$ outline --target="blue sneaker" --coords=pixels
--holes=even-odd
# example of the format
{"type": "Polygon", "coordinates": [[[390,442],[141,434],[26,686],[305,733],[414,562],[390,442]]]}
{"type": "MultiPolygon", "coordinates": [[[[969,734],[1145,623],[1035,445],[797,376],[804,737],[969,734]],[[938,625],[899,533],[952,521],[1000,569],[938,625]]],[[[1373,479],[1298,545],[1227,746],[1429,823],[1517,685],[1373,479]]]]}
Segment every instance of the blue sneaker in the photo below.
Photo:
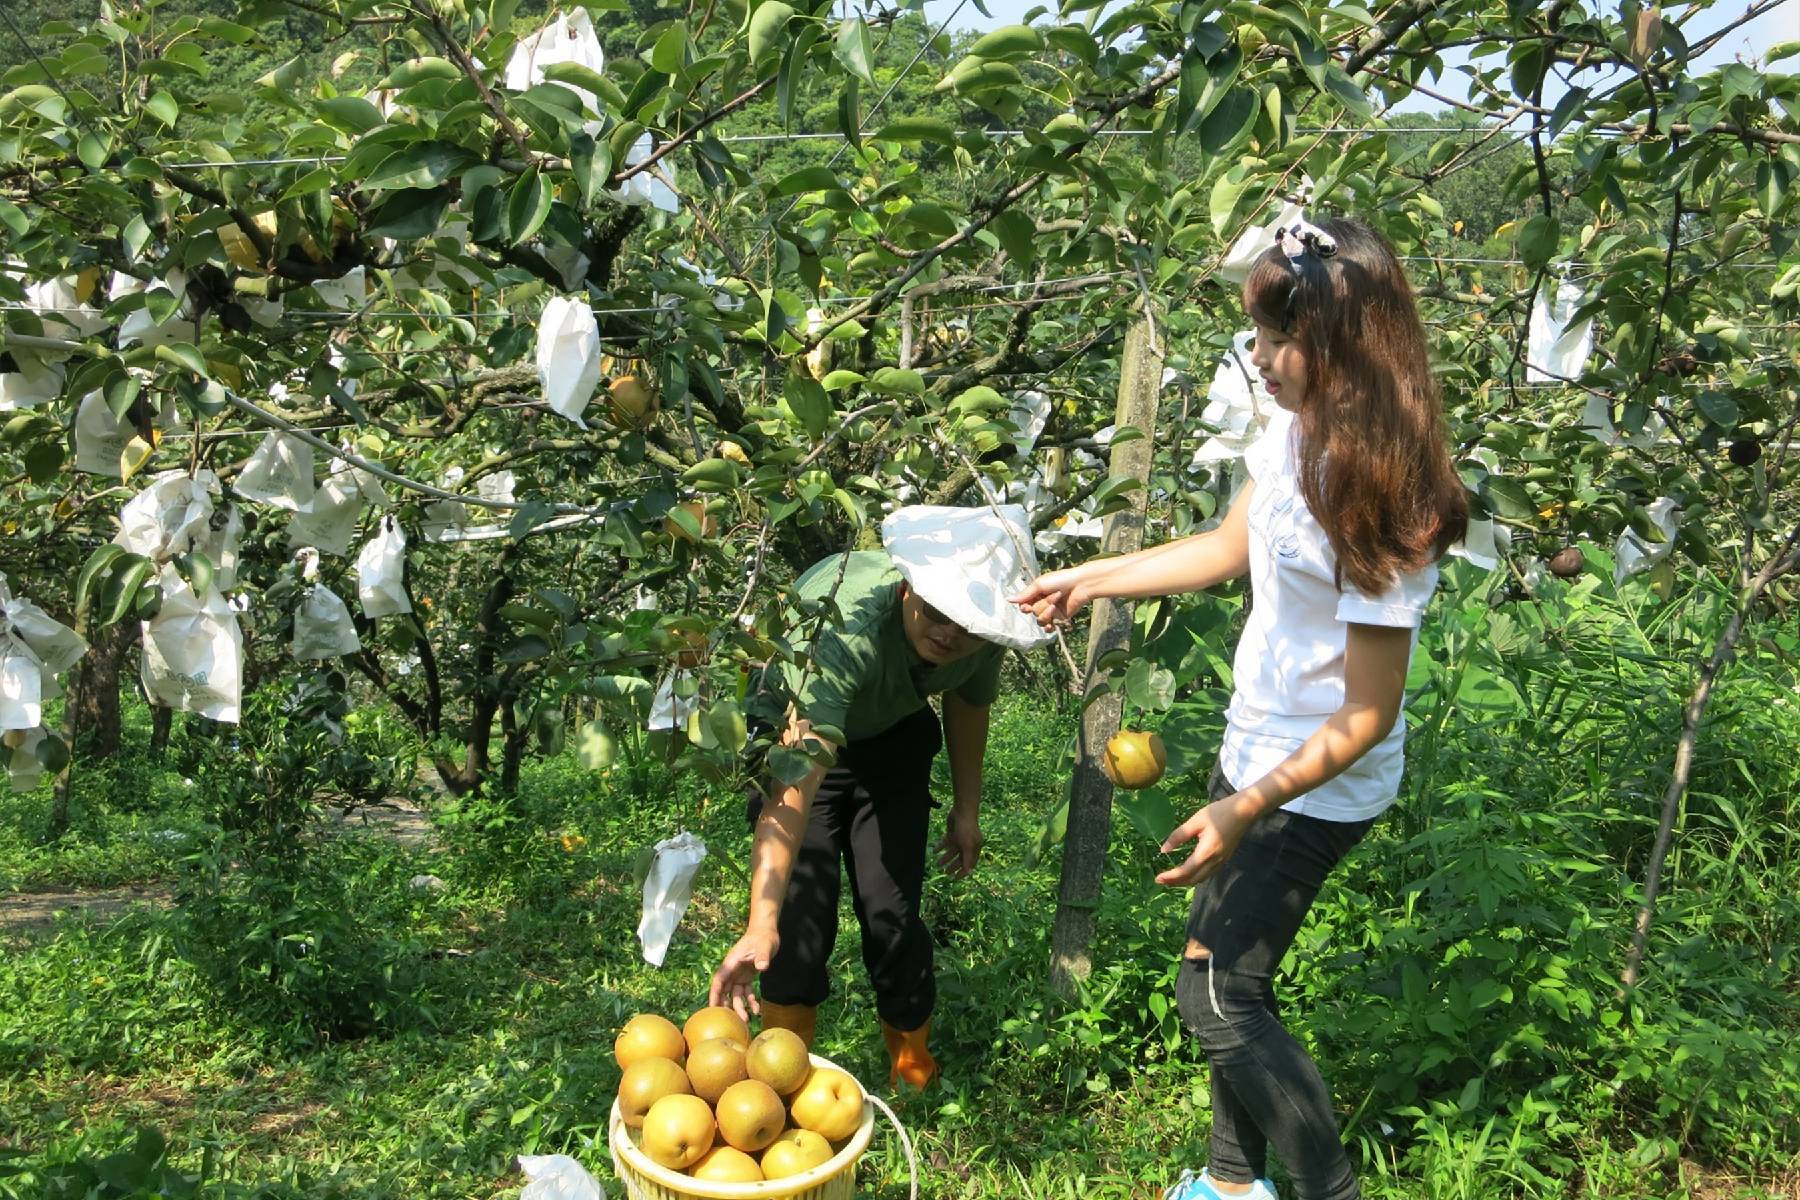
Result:
{"type": "Polygon", "coordinates": [[[1204,1169],[1197,1174],[1190,1169],[1184,1169],[1180,1177],[1163,1191],[1163,1200],[1280,1200],[1271,1181],[1264,1179],[1255,1180],[1247,1193],[1227,1193],[1220,1191],[1204,1169]]]}

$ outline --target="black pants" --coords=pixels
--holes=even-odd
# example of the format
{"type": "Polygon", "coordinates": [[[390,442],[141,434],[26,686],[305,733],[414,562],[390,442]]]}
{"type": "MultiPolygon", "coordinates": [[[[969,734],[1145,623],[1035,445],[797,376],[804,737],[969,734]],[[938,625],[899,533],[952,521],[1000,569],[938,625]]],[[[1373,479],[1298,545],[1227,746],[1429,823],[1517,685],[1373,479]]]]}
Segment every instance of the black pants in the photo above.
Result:
{"type": "MultiPolygon", "coordinates": [[[[917,1029],[932,1015],[936,995],[932,938],[920,915],[931,807],[930,778],[932,763],[943,742],[937,714],[927,706],[876,737],[848,744],[825,776],[814,799],[778,921],[779,947],[761,982],[761,997],[774,1003],[819,1005],[831,991],[827,965],[836,939],[843,869],[849,876],[852,904],[862,933],[862,953],[882,1019],[900,1030],[917,1029]]],[[[748,815],[753,829],[763,807],[760,794],[751,794],[748,815]]]]}
{"type": "MultiPolygon", "coordinates": [[[[1272,978],[1328,874],[1370,828],[1374,821],[1336,822],[1278,810],[1254,824],[1225,866],[1196,889],[1187,932],[1191,944],[1176,984],[1179,1011],[1209,1056],[1213,1105],[1208,1171],[1221,1181],[1246,1183],[1264,1175],[1270,1147],[1285,1166],[1299,1200],[1356,1200],[1360,1192],[1342,1143],[1329,1091],[1313,1059],[1280,1022],[1272,978]],[[1196,957],[1194,943],[1211,953],[1196,957]]],[[[1215,771],[1212,799],[1232,794],[1234,787],[1215,771]]]]}

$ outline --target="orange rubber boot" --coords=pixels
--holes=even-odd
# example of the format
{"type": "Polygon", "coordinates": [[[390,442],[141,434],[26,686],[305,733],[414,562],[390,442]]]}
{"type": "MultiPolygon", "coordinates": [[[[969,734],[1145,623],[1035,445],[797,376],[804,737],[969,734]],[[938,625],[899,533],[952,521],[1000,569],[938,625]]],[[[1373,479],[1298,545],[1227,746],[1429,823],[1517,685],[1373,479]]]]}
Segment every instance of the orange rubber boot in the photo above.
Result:
{"type": "Polygon", "coordinates": [[[816,1028],[817,1006],[797,1004],[783,1004],[762,1000],[760,1004],[761,1023],[764,1030],[778,1028],[787,1029],[797,1034],[810,1051],[813,1044],[816,1028]]]}
{"type": "Polygon", "coordinates": [[[883,1021],[882,1030],[891,1062],[889,1089],[895,1090],[900,1080],[922,1090],[940,1074],[939,1066],[928,1048],[928,1035],[930,1024],[929,1019],[916,1030],[902,1031],[883,1021]]]}

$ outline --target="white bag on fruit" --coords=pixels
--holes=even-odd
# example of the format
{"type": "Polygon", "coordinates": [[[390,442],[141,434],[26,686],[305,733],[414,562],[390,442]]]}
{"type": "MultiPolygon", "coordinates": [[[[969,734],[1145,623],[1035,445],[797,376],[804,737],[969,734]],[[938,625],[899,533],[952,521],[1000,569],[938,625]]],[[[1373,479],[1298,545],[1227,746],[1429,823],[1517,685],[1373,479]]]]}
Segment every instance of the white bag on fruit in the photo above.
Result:
{"type": "MultiPolygon", "coordinates": [[[[194,549],[198,543],[213,541],[211,522],[215,512],[214,496],[220,491],[216,475],[203,468],[193,476],[179,470],[160,473],[152,479],[150,485],[125,504],[119,513],[120,531],[112,541],[126,550],[160,563],[194,549]]],[[[222,565],[215,558],[214,567],[222,565]]]]}
{"type": "Polygon", "coordinates": [[[598,384],[601,375],[599,334],[591,307],[582,298],[558,296],[548,300],[540,317],[536,350],[536,366],[545,401],[552,410],[583,428],[587,428],[582,416],[598,384]]]}
{"type": "Polygon", "coordinates": [[[315,491],[313,450],[311,445],[292,435],[273,430],[266,435],[246,464],[233,486],[234,491],[245,498],[297,512],[306,508],[312,501],[315,491]]]}
{"type": "Polygon", "coordinates": [[[0,757],[5,757],[10,784],[14,792],[27,792],[36,788],[45,769],[39,755],[39,748],[46,738],[46,731],[40,727],[26,731],[19,745],[8,748],[0,745],[0,757]]]}
{"type": "Polygon", "coordinates": [[[197,595],[172,564],[163,566],[159,579],[162,592],[161,607],[152,619],[143,623],[142,683],[148,698],[169,708],[194,712],[217,721],[236,723],[240,715],[242,636],[237,619],[217,586],[210,586],[203,597],[197,595]]]}
{"type": "Polygon", "coordinates": [[[346,603],[325,585],[314,583],[305,590],[294,620],[292,651],[294,658],[301,660],[323,660],[356,653],[361,649],[361,643],[346,603]]]}
{"type": "Polygon", "coordinates": [[[406,541],[404,533],[392,518],[383,520],[380,530],[360,551],[356,564],[358,579],[358,601],[366,617],[372,618],[412,612],[404,581],[406,541]]]}
{"type": "Polygon", "coordinates": [[[16,349],[12,354],[17,370],[0,374],[0,412],[38,407],[60,397],[66,371],[60,364],[49,362],[38,356],[16,349]]]}
{"type": "MultiPolygon", "coordinates": [[[[591,16],[585,9],[577,7],[568,13],[559,16],[517,44],[507,63],[503,82],[508,89],[522,92],[545,80],[545,68],[556,64],[569,63],[586,67],[597,73],[604,73],[605,57],[601,44],[593,28],[591,16]]],[[[592,92],[571,84],[559,84],[577,94],[592,113],[604,116],[606,110],[592,92]]]]}

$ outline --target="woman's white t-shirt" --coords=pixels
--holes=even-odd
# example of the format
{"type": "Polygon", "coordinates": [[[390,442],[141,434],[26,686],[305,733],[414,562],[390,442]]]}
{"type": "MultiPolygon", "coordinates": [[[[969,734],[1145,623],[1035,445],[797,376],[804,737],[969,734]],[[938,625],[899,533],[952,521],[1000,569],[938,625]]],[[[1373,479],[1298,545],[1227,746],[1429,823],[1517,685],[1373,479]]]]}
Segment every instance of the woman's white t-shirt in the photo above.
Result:
{"type": "MultiPolygon", "coordinates": [[[[1436,564],[1400,576],[1392,588],[1375,596],[1335,583],[1336,559],[1325,533],[1298,490],[1294,414],[1278,409],[1265,432],[1246,452],[1245,463],[1255,487],[1247,514],[1252,607],[1234,658],[1234,689],[1220,761],[1225,776],[1239,789],[1254,784],[1298,749],[1344,703],[1347,626],[1351,623],[1411,628],[1416,649],[1419,625],[1439,578],[1436,564]]],[[[1389,735],[1343,773],[1282,807],[1288,811],[1338,821],[1374,818],[1395,801],[1402,772],[1405,720],[1400,717],[1389,735]]]]}

